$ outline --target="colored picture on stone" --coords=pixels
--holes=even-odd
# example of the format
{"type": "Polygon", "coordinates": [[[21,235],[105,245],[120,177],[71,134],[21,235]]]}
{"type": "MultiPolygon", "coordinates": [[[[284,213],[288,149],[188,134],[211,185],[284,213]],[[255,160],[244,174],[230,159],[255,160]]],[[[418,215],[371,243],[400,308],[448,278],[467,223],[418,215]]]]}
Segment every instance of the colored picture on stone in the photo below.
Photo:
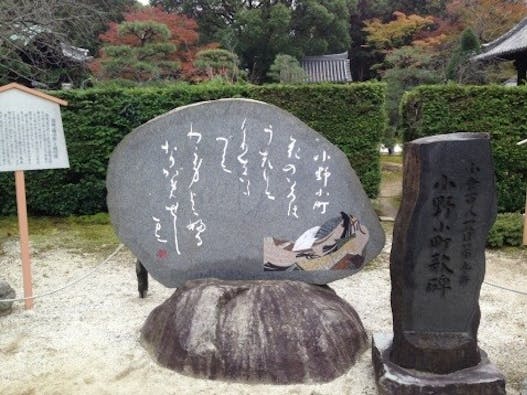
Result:
{"type": "Polygon", "coordinates": [[[272,237],[265,237],[264,242],[264,271],[289,271],[302,270],[306,271],[360,269],[364,262],[363,252],[368,242],[369,235],[368,230],[359,220],[352,215],[341,212],[340,216],[332,218],[321,225],[313,227],[307,230],[294,241],[282,240],[272,237]]]}

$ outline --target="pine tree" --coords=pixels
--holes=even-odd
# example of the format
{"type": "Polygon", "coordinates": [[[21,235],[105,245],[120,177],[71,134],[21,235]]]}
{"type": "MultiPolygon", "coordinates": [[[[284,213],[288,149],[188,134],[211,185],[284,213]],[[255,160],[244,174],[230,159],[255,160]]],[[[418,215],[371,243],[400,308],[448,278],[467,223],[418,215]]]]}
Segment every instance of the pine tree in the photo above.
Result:
{"type": "Polygon", "coordinates": [[[485,77],[478,66],[473,64],[470,60],[470,57],[480,52],[480,48],[481,48],[479,40],[471,28],[466,28],[461,34],[458,46],[454,50],[446,70],[446,75],[447,79],[459,83],[482,83],[485,81],[485,77]]]}

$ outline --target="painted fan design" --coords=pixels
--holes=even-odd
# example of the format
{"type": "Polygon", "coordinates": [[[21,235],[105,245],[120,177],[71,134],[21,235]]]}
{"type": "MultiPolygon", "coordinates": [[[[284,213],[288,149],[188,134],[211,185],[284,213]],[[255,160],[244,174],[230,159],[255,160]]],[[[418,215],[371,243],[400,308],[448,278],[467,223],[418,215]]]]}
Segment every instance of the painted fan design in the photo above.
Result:
{"type": "Polygon", "coordinates": [[[294,241],[281,240],[270,237],[264,238],[264,270],[271,271],[314,270],[359,269],[364,262],[363,251],[368,241],[368,231],[366,227],[360,224],[359,220],[351,215],[341,212],[340,216],[330,219],[320,226],[316,226],[307,230],[294,241]]]}

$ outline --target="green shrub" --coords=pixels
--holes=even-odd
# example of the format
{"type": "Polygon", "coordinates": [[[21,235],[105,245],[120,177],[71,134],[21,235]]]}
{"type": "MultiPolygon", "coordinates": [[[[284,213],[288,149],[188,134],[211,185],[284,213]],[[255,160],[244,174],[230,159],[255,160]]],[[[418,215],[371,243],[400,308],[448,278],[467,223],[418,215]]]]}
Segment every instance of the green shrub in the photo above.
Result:
{"type": "MultiPolygon", "coordinates": [[[[49,215],[92,214],[106,210],[106,196],[105,181],[107,164],[112,151],[128,132],[149,120],[177,107],[201,101],[230,97],[244,97],[268,102],[289,111],[343,150],[360,178],[367,194],[373,198],[377,196],[380,179],[380,169],[378,147],[385,124],[384,99],[385,89],[383,84],[371,83],[345,85],[317,84],[289,86],[285,85],[273,85],[259,86],[212,83],[199,85],[175,84],[165,86],[122,88],[111,87],[103,89],[61,91],[58,95],[70,103],[62,110],[64,128],[70,162],[70,169],[26,172],[27,198],[29,210],[32,214],[49,215]]],[[[1,173],[0,178],[0,215],[16,213],[14,178],[12,173],[1,173]]]]}
{"type": "Polygon", "coordinates": [[[273,62],[267,75],[274,81],[284,83],[301,83],[306,82],[307,76],[304,70],[301,66],[298,60],[294,57],[290,55],[284,54],[278,54],[273,62]]]}
{"type": "Polygon", "coordinates": [[[515,144],[527,137],[527,87],[512,88],[499,86],[468,86],[449,84],[447,85],[421,86],[405,94],[401,103],[401,127],[405,142],[424,136],[462,131],[467,132],[490,132],[496,176],[499,212],[517,212],[523,210],[525,193],[527,186],[527,147],[515,144]]]}
{"type": "Polygon", "coordinates": [[[72,216],[67,219],[72,223],[84,225],[105,225],[110,224],[110,219],[108,213],[95,213],[97,214],[90,215],[72,216]]]}
{"type": "Polygon", "coordinates": [[[487,241],[487,246],[493,248],[499,248],[505,246],[521,246],[523,237],[523,218],[521,214],[517,213],[507,213],[503,214],[498,214],[497,218],[489,233],[487,241]]]}

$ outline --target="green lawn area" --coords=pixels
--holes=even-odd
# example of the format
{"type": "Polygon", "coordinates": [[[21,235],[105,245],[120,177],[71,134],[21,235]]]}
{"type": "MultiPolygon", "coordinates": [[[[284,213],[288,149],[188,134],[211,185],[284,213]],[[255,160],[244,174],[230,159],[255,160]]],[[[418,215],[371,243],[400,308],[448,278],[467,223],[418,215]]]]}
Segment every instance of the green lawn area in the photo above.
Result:
{"type": "MultiPolygon", "coordinates": [[[[109,219],[109,215],[105,213],[94,214],[96,215],[82,216],[60,217],[29,217],[29,224],[30,242],[40,251],[45,251],[58,247],[90,253],[98,252],[105,253],[114,249],[119,242],[115,234],[109,219]]],[[[9,238],[18,237],[18,221],[16,216],[10,216],[8,217],[0,217],[0,254],[2,253],[1,244],[9,238]]]]}
{"type": "Polygon", "coordinates": [[[403,158],[403,156],[401,155],[381,155],[381,165],[387,163],[389,164],[390,163],[402,164],[403,158]]]}

